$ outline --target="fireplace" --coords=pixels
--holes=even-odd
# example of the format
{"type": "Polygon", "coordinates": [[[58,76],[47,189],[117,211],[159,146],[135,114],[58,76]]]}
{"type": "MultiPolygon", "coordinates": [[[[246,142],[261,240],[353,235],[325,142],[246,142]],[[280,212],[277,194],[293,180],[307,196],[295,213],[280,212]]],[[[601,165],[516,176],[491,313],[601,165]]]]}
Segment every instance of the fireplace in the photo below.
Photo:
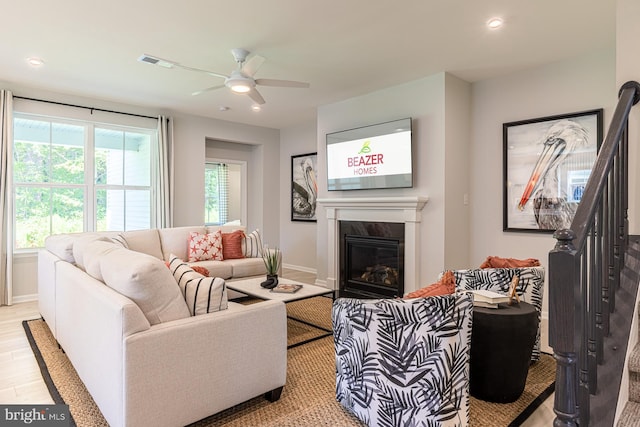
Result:
{"type": "Polygon", "coordinates": [[[343,297],[364,298],[392,298],[404,295],[404,223],[393,223],[362,221],[340,221],[340,275],[339,296],[343,297]]]}
{"type": "Polygon", "coordinates": [[[404,231],[404,243],[402,247],[404,258],[402,269],[404,292],[410,292],[419,288],[421,263],[420,248],[422,211],[429,198],[418,196],[404,196],[402,197],[373,197],[318,199],[318,205],[325,210],[327,222],[327,230],[326,251],[327,267],[326,280],[317,283],[340,292],[342,248],[343,244],[340,229],[340,223],[361,221],[385,224],[400,224],[404,231]]]}

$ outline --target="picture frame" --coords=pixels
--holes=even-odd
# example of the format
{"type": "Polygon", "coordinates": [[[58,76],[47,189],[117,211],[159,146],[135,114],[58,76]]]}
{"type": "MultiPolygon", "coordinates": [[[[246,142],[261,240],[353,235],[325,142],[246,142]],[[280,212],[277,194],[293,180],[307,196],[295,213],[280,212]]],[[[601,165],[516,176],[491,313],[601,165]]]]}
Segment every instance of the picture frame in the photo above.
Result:
{"type": "Polygon", "coordinates": [[[317,222],[316,214],[317,184],[317,152],[309,153],[291,156],[291,221],[298,221],[317,222]]]}
{"type": "Polygon", "coordinates": [[[603,137],[603,108],[586,111],[512,122],[503,124],[503,231],[551,233],[558,229],[569,228],[596,159],[598,150],[603,137]]]}

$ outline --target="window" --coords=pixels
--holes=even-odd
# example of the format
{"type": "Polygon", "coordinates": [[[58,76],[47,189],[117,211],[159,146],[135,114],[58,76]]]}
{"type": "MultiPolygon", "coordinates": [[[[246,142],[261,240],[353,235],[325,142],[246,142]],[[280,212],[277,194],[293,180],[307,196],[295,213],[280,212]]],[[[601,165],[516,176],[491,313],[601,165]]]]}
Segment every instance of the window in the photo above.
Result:
{"type": "Polygon", "coordinates": [[[143,229],[152,227],[152,192],[151,155],[153,144],[157,143],[156,130],[111,126],[87,122],[15,113],[14,118],[14,138],[13,171],[15,204],[14,209],[14,249],[41,248],[47,235],[70,232],[143,229]]]}
{"type": "Polygon", "coordinates": [[[205,165],[205,224],[210,225],[221,225],[228,221],[228,173],[229,169],[227,163],[207,162],[205,165]]]}

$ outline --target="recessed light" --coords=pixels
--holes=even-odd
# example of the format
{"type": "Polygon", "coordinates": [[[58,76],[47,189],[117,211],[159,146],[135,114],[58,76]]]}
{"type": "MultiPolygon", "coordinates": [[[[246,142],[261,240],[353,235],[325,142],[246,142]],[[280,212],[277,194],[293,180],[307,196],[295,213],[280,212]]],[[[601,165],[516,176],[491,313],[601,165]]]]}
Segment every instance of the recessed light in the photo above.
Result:
{"type": "Polygon", "coordinates": [[[496,17],[494,18],[489,19],[486,24],[490,29],[495,29],[499,28],[503,25],[504,21],[500,18],[496,17]]]}
{"type": "Polygon", "coordinates": [[[228,111],[230,108],[226,106],[219,106],[218,110],[222,112],[224,111],[228,111]]]}
{"type": "Polygon", "coordinates": [[[258,104],[253,104],[251,107],[252,110],[256,112],[261,111],[261,106],[258,104]]]}
{"type": "Polygon", "coordinates": [[[39,67],[43,65],[44,64],[44,60],[40,58],[36,57],[29,57],[28,59],[27,57],[27,62],[30,66],[35,67],[39,67]]]}

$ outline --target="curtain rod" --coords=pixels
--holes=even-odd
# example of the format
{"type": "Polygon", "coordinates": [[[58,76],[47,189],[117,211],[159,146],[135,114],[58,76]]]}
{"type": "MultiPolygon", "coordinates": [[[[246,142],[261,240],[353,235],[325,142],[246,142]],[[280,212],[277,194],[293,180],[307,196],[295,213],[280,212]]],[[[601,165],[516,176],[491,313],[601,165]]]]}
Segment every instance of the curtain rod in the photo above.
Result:
{"type": "Polygon", "coordinates": [[[158,117],[136,114],[104,109],[71,104],[53,101],[39,99],[27,97],[19,96],[14,96],[13,98],[32,101],[39,102],[47,103],[64,106],[77,108],[81,108],[91,110],[91,114],[95,111],[118,114],[132,116],[136,117],[153,119],[157,120],[158,117]]]}

